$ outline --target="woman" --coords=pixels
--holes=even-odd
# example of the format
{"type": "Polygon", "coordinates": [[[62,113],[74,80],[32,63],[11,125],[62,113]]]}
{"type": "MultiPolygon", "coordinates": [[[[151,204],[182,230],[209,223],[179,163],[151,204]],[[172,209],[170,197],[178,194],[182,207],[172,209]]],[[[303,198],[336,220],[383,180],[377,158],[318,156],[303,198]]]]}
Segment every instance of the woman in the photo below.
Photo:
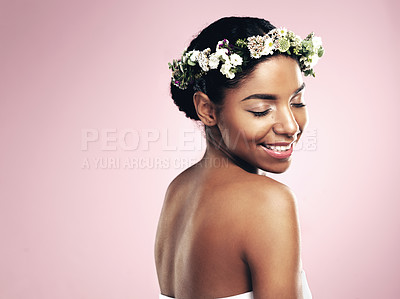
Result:
{"type": "Polygon", "coordinates": [[[288,187],[264,175],[260,175],[260,170],[275,173],[283,173],[290,165],[294,146],[301,136],[307,124],[307,112],[304,100],[304,84],[301,73],[314,76],[313,65],[324,52],[319,39],[311,34],[304,40],[284,28],[277,29],[266,20],[255,18],[230,17],[221,19],[208,26],[195,38],[179,60],[175,60],[170,66],[172,72],[171,93],[175,103],[189,118],[204,123],[207,146],[204,156],[199,162],[177,176],[168,188],[159,222],[155,247],[155,260],[162,298],[196,299],[201,298],[312,298],[301,263],[299,225],[294,195],[288,187]]]}

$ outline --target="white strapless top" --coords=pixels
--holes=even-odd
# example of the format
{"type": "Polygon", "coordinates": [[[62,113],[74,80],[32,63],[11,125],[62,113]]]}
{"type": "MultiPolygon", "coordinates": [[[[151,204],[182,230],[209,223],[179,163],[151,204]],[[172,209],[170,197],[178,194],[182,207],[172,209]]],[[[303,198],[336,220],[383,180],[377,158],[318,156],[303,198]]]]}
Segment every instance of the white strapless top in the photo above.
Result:
{"type": "MultiPolygon", "coordinates": [[[[304,270],[301,271],[302,289],[303,295],[303,299],[312,299],[312,295],[309,287],[308,284],[304,270]]],[[[254,299],[252,290],[248,292],[232,296],[220,298],[216,298],[219,299],[254,299]]],[[[174,298],[160,294],[158,299],[169,299],[174,298]]]]}

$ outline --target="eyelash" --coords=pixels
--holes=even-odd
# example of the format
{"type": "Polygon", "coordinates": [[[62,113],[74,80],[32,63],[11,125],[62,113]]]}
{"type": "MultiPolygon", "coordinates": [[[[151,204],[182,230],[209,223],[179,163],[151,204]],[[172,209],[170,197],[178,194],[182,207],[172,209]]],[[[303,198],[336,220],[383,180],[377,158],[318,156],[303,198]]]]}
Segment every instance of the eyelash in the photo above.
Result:
{"type": "MultiPolygon", "coordinates": [[[[249,111],[256,117],[261,117],[267,115],[272,109],[270,108],[266,110],[261,112],[249,111]]],[[[305,107],[306,105],[307,104],[299,103],[292,103],[291,105],[297,108],[305,107]]]]}
{"type": "Polygon", "coordinates": [[[267,115],[272,109],[270,108],[266,110],[261,112],[249,111],[254,114],[255,117],[261,117],[267,115]]]}
{"type": "Polygon", "coordinates": [[[299,103],[292,103],[291,105],[297,108],[305,107],[306,105],[307,104],[299,103]]]}

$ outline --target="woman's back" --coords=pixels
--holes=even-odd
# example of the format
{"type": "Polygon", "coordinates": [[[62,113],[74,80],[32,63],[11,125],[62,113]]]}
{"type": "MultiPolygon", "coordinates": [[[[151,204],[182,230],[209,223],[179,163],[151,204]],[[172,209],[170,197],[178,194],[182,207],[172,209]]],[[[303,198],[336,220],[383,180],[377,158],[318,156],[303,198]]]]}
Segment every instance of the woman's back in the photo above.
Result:
{"type": "MultiPolygon", "coordinates": [[[[285,189],[285,186],[269,178],[249,173],[231,163],[219,168],[203,167],[199,163],[180,174],[171,184],[168,189],[160,219],[157,235],[155,252],[161,290],[162,294],[172,297],[181,298],[193,298],[193,294],[198,298],[214,298],[230,296],[247,292],[253,289],[250,269],[246,255],[249,246],[248,237],[254,229],[249,218],[254,212],[266,205],[258,202],[269,200],[264,192],[285,189]]],[[[275,198],[275,203],[281,199],[275,198]]]]}

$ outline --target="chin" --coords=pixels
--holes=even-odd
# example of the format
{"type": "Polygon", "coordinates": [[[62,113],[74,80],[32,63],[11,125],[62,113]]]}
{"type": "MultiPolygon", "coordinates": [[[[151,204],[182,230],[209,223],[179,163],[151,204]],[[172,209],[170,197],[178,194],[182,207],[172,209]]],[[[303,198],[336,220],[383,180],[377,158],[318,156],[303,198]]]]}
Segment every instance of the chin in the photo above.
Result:
{"type": "Polygon", "coordinates": [[[266,172],[278,174],[283,173],[289,168],[291,164],[291,160],[287,161],[283,162],[285,163],[280,163],[276,165],[271,166],[270,164],[269,166],[264,168],[262,167],[260,167],[261,170],[266,172]]]}

